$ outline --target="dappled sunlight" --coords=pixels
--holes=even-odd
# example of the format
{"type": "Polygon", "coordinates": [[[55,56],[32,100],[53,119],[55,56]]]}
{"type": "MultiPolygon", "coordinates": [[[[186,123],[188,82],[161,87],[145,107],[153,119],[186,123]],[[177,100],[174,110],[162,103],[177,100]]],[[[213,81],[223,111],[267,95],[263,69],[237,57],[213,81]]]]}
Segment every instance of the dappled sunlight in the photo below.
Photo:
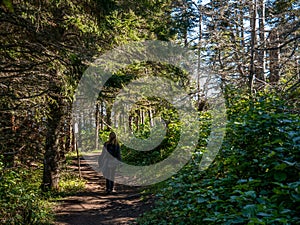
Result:
{"type": "Polygon", "coordinates": [[[114,193],[108,194],[105,193],[105,180],[101,173],[95,171],[89,166],[98,155],[95,154],[88,159],[82,160],[82,176],[86,181],[86,185],[85,190],[77,193],[73,195],[56,201],[57,205],[55,209],[56,215],[56,224],[72,224],[77,225],[87,224],[91,225],[96,224],[128,224],[129,221],[134,221],[136,217],[140,215],[152,205],[151,199],[145,200],[141,200],[141,195],[138,188],[116,184],[114,193]]]}

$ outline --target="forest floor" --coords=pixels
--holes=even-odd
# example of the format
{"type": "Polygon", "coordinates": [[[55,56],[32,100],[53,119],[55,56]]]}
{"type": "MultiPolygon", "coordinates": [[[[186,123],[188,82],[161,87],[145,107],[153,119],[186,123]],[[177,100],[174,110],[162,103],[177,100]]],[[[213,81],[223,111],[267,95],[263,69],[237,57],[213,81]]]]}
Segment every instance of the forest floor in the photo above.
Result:
{"type": "MultiPolygon", "coordinates": [[[[72,196],[69,196],[59,200],[54,210],[56,215],[55,221],[55,225],[102,225],[112,224],[116,225],[135,224],[135,219],[144,212],[149,210],[153,204],[153,198],[143,198],[140,194],[140,189],[136,187],[126,186],[118,184],[115,185],[115,193],[109,194],[105,194],[105,179],[101,173],[99,173],[92,169],[91,163],[96,162],[96,155],[81,160],[81,170],[82,176],[86,181],[86,186],[84,191],[72,196]]],[[[70,167],[71,169],[76,170],[76,164],[73,163],[70,167]]]]}

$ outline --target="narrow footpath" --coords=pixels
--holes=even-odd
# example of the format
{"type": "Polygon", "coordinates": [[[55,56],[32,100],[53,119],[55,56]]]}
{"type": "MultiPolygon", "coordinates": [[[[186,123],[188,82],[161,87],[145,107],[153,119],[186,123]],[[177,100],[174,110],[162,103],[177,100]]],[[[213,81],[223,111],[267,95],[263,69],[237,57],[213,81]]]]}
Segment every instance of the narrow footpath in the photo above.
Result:
{"type": "Polygon", "coordinates": [[[150,197],[148,200],[142,200],[137,187],[126,186],[117,184],[115,186],[116,192],[108,195],[105,192],[105,179],[102,174],[95,171],[88,165],[97,161],[95,159],[96,155],[84,158],[81,162],[82,177],[87,180],[85,191],[72,196],[67,197],[58,202],[56,209],[55,207],[56,219],[55,225],[105,225],[112,224],[114,225],[137,224],[133,221],[140,215],[151,208],[153,201],[150,197]]]}

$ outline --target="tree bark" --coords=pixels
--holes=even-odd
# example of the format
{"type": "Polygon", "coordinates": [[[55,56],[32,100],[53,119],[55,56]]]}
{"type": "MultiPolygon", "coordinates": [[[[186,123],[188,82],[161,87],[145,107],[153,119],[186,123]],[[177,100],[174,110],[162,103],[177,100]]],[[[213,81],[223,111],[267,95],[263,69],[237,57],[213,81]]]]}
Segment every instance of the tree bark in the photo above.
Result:
{"type": "Polygon", "coordinates": [[[100,104],[98,101],[96,104],[95,120],[95,129],[96,127],[95,132],[95,149],[98,150],[99,148],[99,129],[100,125],[99,121],[100,109],[99,111],[100,104]]]}
{"type": "Polygon", "coordinates": [[[49,105],[50,111],[50,115],[47,122],[47,130],[45,150],[44,160],[43,177],[42,185],[42,190],[45,191],[53,189],[59,189],[59,177],[60,143],[60,139],[61,123],[63,116],[63,106],[58,96],[55,102],[51,102],[49,105]]]}
{"type": "MultiPolygon", "coordinates": [[[[280,49],[278,48],[273,49],[275,50],[269,50],[270,70],[269,82],[272,83],[278,83],[278,82],[280,78],[280,49]]],[[[278,31],[275,30],[270,33],[270,42],[269,47],[279,47],[279,36],[278,31]]]]}
{"type": "Polygon", "coordinates": [[[70,114],[68,117],[68,125],[66,137],[66,152],[70,152],[73,151],[73,134],[74,136],[73,127],[73,120],[70,114]]]}
{"type": "Polygon", "coordinates": [[[144,111],[142,108],[140,111],[141,124],[145,125],[144,124],[144,111]]]}
{"type": "Polygon", "coordinates": [[[198,26],[199,32],[198,41],[197,58],[197,103],[199,104],[201,100],[200,93],[200,83],[201,65],[201,56],[202,38],[202,7],[200,4],[199,9],[199,19],[198,26]]]}
{"type": "Polygon", "coordinates": [[[151,127],[153,127],[154,126],[153,117],[152,109],[150,108],[148,111],[150,126],[151,127]]]}
{"type": "Polygon", "coordinates": [[[103,100],[101,100],[100,111],[100,129],[103,130],[104,128],[103,117],[104,119],[104,104],[103,100]]]}
{"type": "Polygon", "coordinates": [[[106,107],[106,122],[109,127],[111,127],[112,123],[111,119],[112,105],[110,102],[107,102],[106,107]]]}
{"type": "Polygon", "coordinates": [[[259,26],[259,42],[260,49],[258,53],[258,63],[257,74],[257,78],[264,82],[265,82],[266,66],[266,61],[265,63],[266,58],[266,54],[265,31],[265,4],[264,0],[260,0],[258,6],[259,26]]]}
{"type": "Polygon", "coordinates": [[[252,0],[251,5],[251,16],[250,21],[251,31],[250,54],[250,61],[249,80],[249,86],[250,92],[252,95],[253,91],[253,87],[255,78],[255,54],[256,36],[256,15],[257,5],[256,0],[252,0]]]}

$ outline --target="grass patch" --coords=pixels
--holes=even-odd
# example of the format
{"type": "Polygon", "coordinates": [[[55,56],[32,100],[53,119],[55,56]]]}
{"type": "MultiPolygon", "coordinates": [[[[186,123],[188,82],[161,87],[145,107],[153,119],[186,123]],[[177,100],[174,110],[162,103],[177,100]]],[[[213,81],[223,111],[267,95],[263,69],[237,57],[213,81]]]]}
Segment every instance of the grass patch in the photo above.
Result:
{"type": "Polygon", "coordinates": [[[59,186],[60,188],[58,194],[61,196],[66,196],[73,195],[79,192],[84,191],[86,182],[87,181],[82,178],[79,178],[78,174],[77,174],[73,172],[63,172],[60,179],[59,186]]]}

